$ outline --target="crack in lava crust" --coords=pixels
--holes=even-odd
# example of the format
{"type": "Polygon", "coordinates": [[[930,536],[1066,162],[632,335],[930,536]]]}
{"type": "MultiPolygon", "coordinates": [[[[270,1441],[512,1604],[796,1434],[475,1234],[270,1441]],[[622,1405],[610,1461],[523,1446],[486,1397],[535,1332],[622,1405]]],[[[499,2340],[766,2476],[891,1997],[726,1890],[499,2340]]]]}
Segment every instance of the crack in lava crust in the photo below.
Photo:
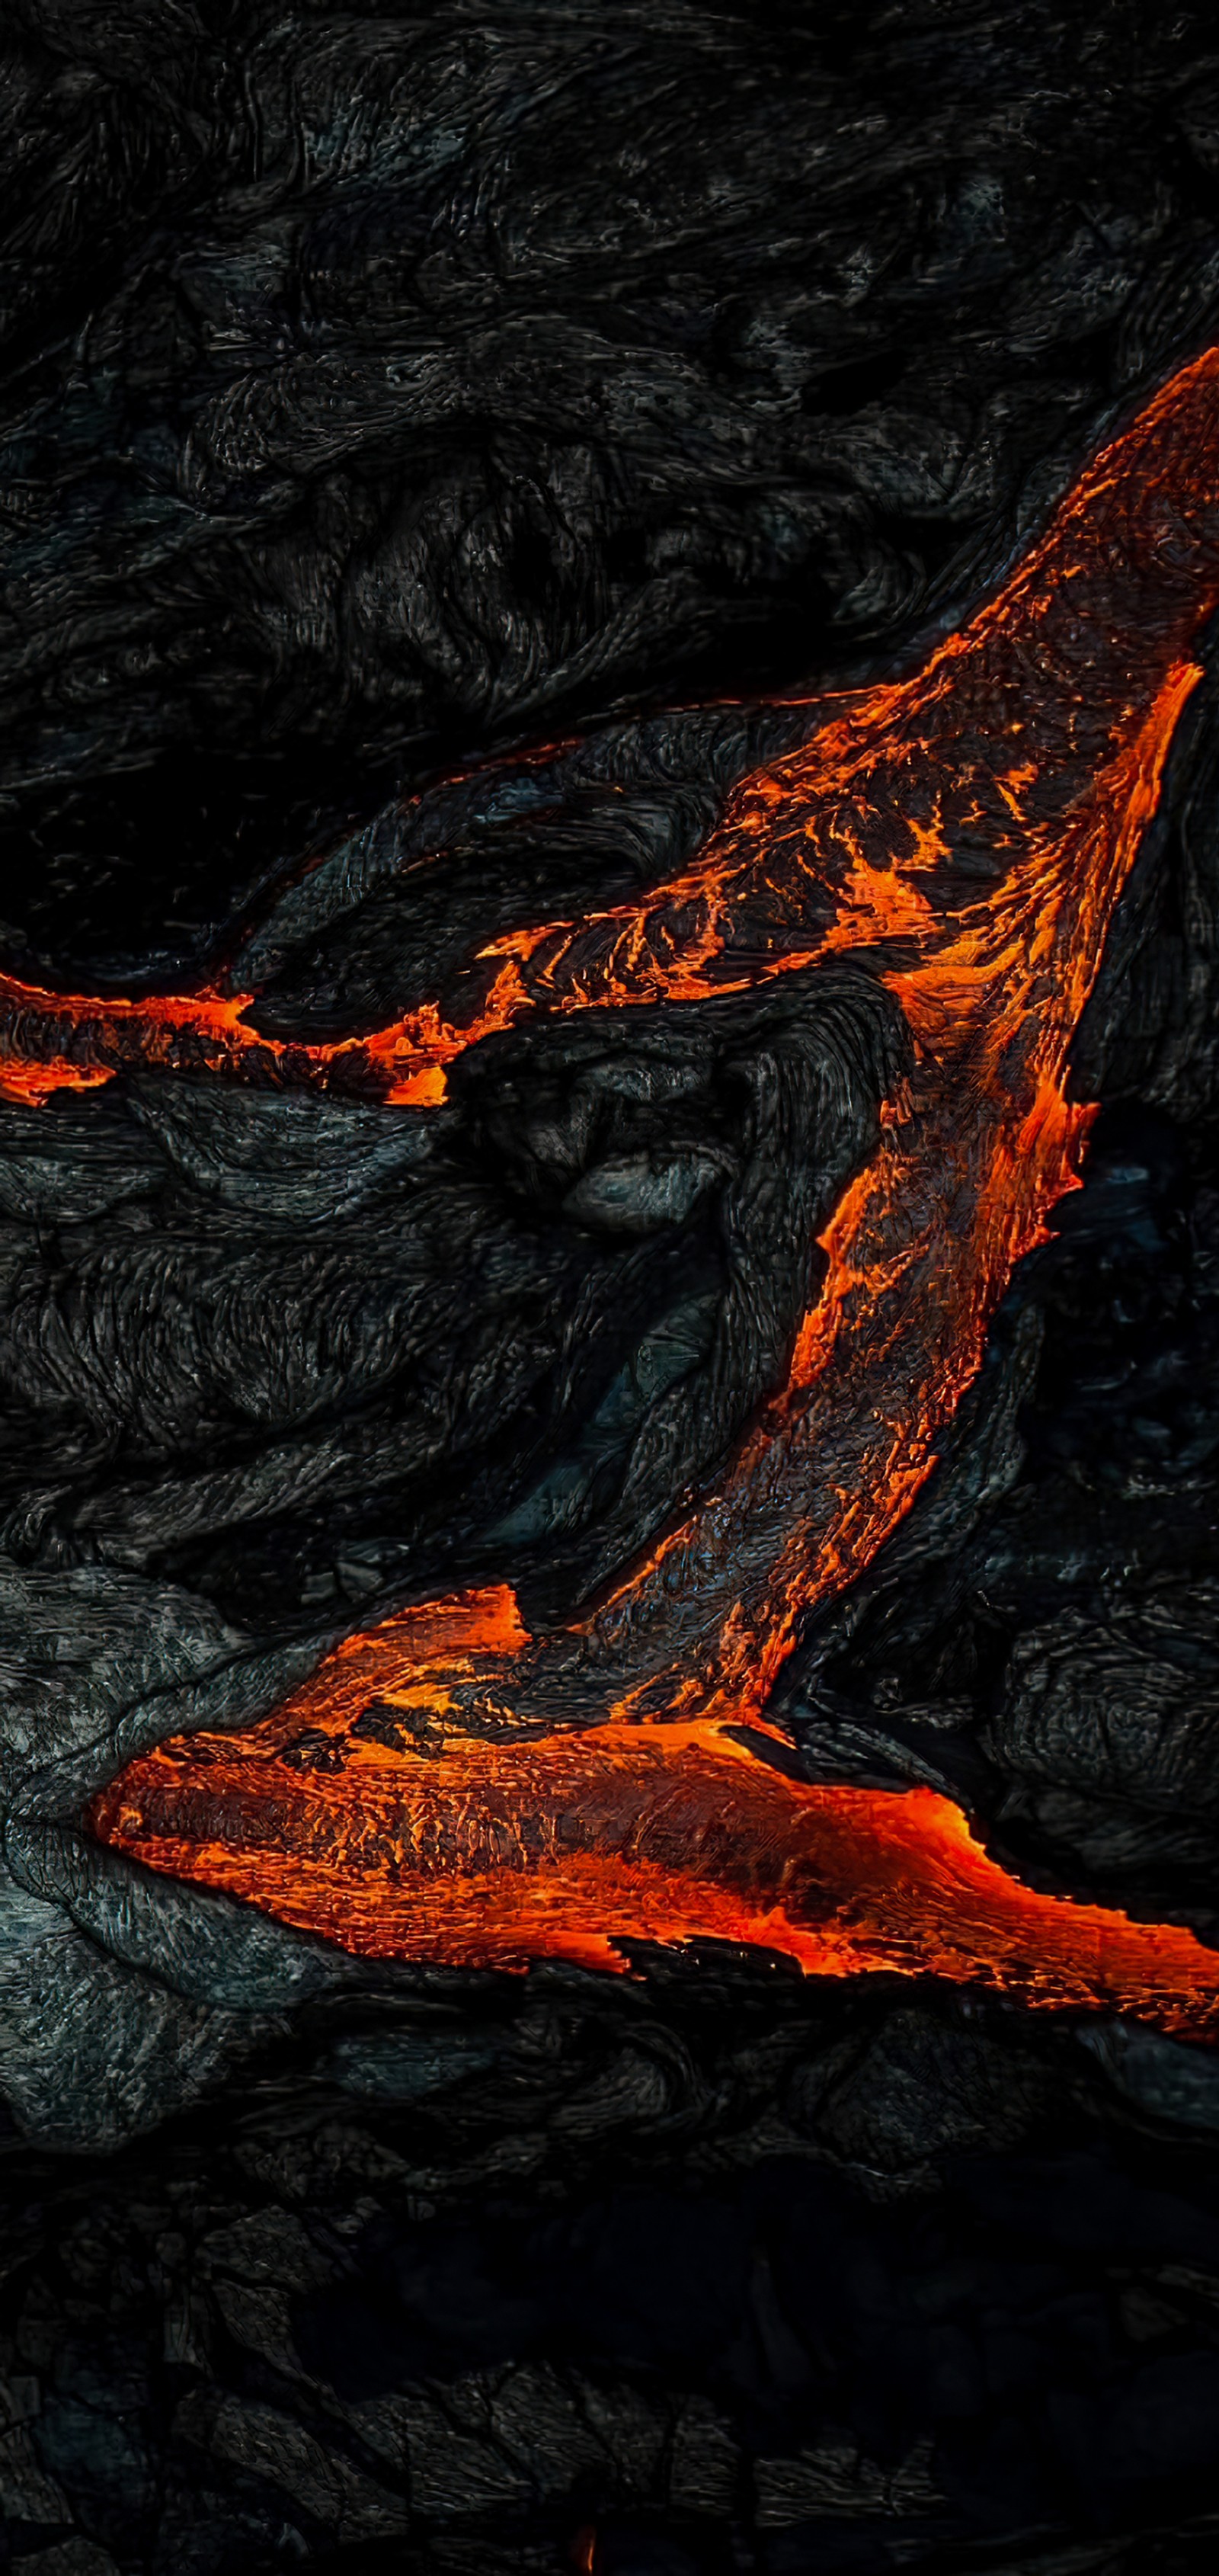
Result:
{"type": "Polygon", "coordinates": [[[885,1967],[990,1979],[1033,2001],[1114,2004],[1179,2028],[1210,2027],[1219,1967],[1190,1935],[1032,1896],[988,1862],[946,1800],[793,1784],[724,1734],[726,1721],[756,1721],[804,1613],[868,1564],[932,1468],[937,1437],[978,1365],[995,1303],[1077,1172],[1091,1112],[1067,1099],[1069,1051],[1197,669],[1188,648],[1219,599],[1219,350],[1182,369],[1084,473],[1005,588],[909,680],[853,695],[807,747],[748,779],[695,863],[636,903],[498,940],[467,968],[468,1017],[442,1021],[434,1005],[368,1038],[303,1048],[260,1036],[244,996],[112,1004],[6,988],[11,1081],[49,1088],[53,1058],[86,1081],[135,1062],[380,1088],[389,1108],[440,1097],[448,1063],[482,1037],[540,1015],[715,998],[848,953],[899,1001],[914,1040],[914,1071],[824,1234],[825,1286],[797,1335],[788,1375],[711,1493],[582,1620],[534,1641],[506,1592],[431,1605],[345,1647],[278,1716],[233,1738],[180,1741],[134,1763],[93,1807],[93,1830],[147,1863],[240,1895],[359,1950],[510,1965],[543,1951],[590,1960],[631,1934],[763,1941],[826,1973],[885,1967]],[[429,1730],[428,1746],[370,1747],[350,1732],[375,1693],[429,1730]],[[312,1775],[286,1756],[306,1713],[333,1766],[312,1775]]]}

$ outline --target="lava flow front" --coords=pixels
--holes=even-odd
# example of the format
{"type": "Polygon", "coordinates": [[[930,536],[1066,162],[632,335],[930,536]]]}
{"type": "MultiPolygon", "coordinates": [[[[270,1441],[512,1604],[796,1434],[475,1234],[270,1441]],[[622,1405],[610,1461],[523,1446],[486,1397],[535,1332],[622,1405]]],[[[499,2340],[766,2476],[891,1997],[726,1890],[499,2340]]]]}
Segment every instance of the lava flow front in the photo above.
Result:
{"type": "Polygon", "coordinates": [[[932,1468],[938,1436],[980,1360],[988,1322],[1013,1270],[1076,1175],[1090,1112],[1068,1099],[1069,1052],[1197,670],[1189,646],[1219,600],[1219,350],[1177,374],[1082,475],[1039,542],[995,598],[907,680],[848,697],[810,744],[747,781],[692,867],[632,905],[510,936],[468,963],[466,1014],[443,1020],[433,1004],[371,1037],[294,1051],[260,1035],[243,997],[118,1005],[8,993],[14,1070],[59,1058],[88,1078],[138,1062],[379,1088],[389,1105],[437,1097],[452,1059],[493,1030],[588,1009],[708,1001],[847,957],[900,1005],[913,1043],[913,1070],[823,1236],[825,1281],[796,1336],[788,1373],[717,1484],[585,1618],[533,1640],[512,1605],[435,1604],[346,1647],[287,1710],[235,1737],[175,1741],[134,1764],[95,1806],[94,1831],[150,1864],[231,1891],[357,1948],[444,1959],[605,1958],[607,1940],[719,1934],[769,1943],[822,1971],[891,1967],[989,1979],[1036,2001],[1118,2004],[1177,2028],[1209,2023],[1219,1968],[1190,1936],[1031,1896],[991,1865],[947,1802],[794,1783],[724,1730],[756,1723],[803,1614],[868,1564],[932,1468]]]}
{"type": "Polygon", "coordinates": [[[164,1744],[133,1764],[94,1802],[94,1832],[127,1855],[201,1884],[250,1896],[285,1922],[322,1934],[364,1956],[519,1970],[543,1954],[621,1970],[631,1941],[723,1940],[766,1945],[813,1973],[838,1977],[875,1970],[989,1984],[1034,2007],[1113,2008],[1198,2037],[1219,2027],[1219,1957],[1181,1928],[1139,1925],[1105,1908],[1064,1903],[1023,1888],[986,1855],[957,1806],[924,1788],[901,1794],[795,1782],[766,1760],[767,1738],[712,1720],[608,1726],[495,1745],[447,1723],[448,1681],[456,1666],[476,1669],[518,1625],[512,1593],[495,1589],[400,1615],[366,1638],[351,1638],[264,1726],[245,1735],[200,1734],[164,1744]]]}

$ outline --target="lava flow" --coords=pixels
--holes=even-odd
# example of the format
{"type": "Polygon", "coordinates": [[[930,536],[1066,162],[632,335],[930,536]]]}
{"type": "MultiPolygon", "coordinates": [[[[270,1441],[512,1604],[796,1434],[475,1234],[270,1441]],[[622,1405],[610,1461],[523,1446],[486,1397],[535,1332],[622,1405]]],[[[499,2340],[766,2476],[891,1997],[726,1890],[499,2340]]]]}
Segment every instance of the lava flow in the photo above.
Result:
{"type": "Polygon", "coordinates": [[[512,1605],[433,1604],[341,1649],[297,1700],[242,1735],[172,1742],[133,1764],[94,1806],[94,1830],[150,1864],[236,1893],[351,1946],[419,1957],[516,1961],[543,1950],[588,1959],[631,1933],[672,1940],[713,1933],[768,1943],[825,1972],[887,1967],[990,1979],[1033,2000],[1117,2004],[1177,2028],[1209,2026],[1219,1966],[1189,1935],[1031,1896],[988,1861],[948,1802],[794,1783],[725,1729],[755,1725],[804,1612],[866,1566],[924,1481],[1012,1270],[1076,1175],[1091,1112],[1068,1099],[1068,1055],[1197,670],[1189,646],[1219,601],[1219,349],[1183,368],[1078,479],[1038,544],[995,597],[909,679],[850,696],[809,745],[747,780],[692,867],[632,905],[510,936],[469,962],[467,1016],[443,1021],[434,1005],[372,1036],[304,1050],[259,1037],[243,997],[122,1005],[6,994],[25,1054],[78,1063],[84,1075],[155,1059],[314,1081],[377,1081],[389,1102],[435,1098],[451,1060],[483,1036],[542,1014],[715,999],[845,956],[894,996],[913,1036],[914,1070],[822,1237],[825,1281],[797,1334],[787,1376],[711,1492],[585,1617],[535,1641],[512,1605]]]}
{"type": "Polygon", "coordinates": [[[405,1613],[344,1644],[264,1726],[244,1735],[202,1734],[165,1743],[132,1764],[93,1804],[92,1827],[102,1840],[159,1870],[250,1897],[285,1922],[327,1936],[358,1955],[518,1970],[542,1954],[623,1970],[632,1940],[762,1943],[819,1976],[883,1970],[992,1985],[1032,2007],[1114,2008],[1197,2037],[1219,2028],[1219,1957],[1181,1928],[1137,1925],[1113,1910],[1065,1903],[1024,1889],[986,1855],[957,1806],[925,1788],[899,1794],[795,1782],[767,1761],[768,1737],[713,1720],[605,1726],[516,1742],[490,1743],[446,1722],[447,1680],[459,1665],[470,1671],[521,1635],[513,1594],[497,1588],[405,1613]]]}

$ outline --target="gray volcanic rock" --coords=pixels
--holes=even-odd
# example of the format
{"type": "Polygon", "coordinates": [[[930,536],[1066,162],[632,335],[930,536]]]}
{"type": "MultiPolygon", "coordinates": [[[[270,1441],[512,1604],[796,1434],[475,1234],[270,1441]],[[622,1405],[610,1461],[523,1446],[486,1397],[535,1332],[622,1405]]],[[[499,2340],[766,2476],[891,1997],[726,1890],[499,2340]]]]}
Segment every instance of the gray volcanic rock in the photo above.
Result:
{"type": "MultiPolygon", "coordinates": [[[[564,1618],[715,1475],[783,1370],[825,1224],[907,1059],[900,1015],[848,958],[776,991],[562,1022],[488,1041],[452,1069],[444,1107],[386,1118],[375,1102],[155,1068],[0,1114],[0,2559],[31,2576],[380,2575],[738,2576],[911,2568],[969,2576],[1202,2576],[1215,2557],[1219,2320],[1216,2069],[1209,2052],[1123,2019],[1037,2016],[926,1980],[813,1980],[730,1942],[638,1948],[623,1979],[550,1966],[516,1979],[377,1967],[99,1850],[81,1828],[90,1792],[168,1733],[253,1724],[346,1636],[443,1589],[511,1580],[536,1627],[564,1618]]],[[[912,667],[1021,556],[1079,462],[1168,370],[1214,339],[1219,308],[1219,58],[1209,9],[916,0],[899,8],[368,0],[11,0],[0,33],[0,820],[0,967],[58,992],[257,994],[257,1027],[288,1049],[333,1044],[453,992],[466,961],[510,930],[612,907],[691,862],[749,772],[811,738],[834,692],[912,667]]],[[[1218,1937],[1219,689],[1207,650],[1073,1056],[1075,1096],[1100,1102],[1084,1179],[1018,1273],[931,1481],[868,1573],[806,1624],[776,1700],[804,1776],[951,1794],[1005,1866],[1041,1889],[1218,1937]]]]}

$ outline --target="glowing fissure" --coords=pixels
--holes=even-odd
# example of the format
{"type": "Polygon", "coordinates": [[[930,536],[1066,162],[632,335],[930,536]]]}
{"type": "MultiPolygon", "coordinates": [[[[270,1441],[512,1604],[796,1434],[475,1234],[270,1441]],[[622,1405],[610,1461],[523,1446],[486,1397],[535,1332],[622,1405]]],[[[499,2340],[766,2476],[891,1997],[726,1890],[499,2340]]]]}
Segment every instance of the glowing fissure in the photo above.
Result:
{"type": "Polygon", "coordinates": [[[1188,646],[1219,598],[1219,350],[1177,375],[1084,474],[1005,588],[910,679],[851,697],[809,746],[746,782],[694,866],[635,905],[508,936],[471,965],[471,1016],[454,1026],[429,1007],[373,1037],[303,1050],[260,1038],[241,1003],[54,1003],[45,1048],[62,1056],[75,1027],[90,1076],[128,1061],[176,1063],[200,1046],[235,1069],[268,1048],[287,1079],[379,1078],[388,1101],[434,1097],[455,1054],[530,1015],[714,997],[850,953],[899,1000],[915,1040],[915,1072],[822,1237],[827,1274],[781,1387],[709,1496],[583,1621],[534,1641],[504,1609],[501,1634],[459,1650],[464,1609],[452,1604],[447,1648],[424,1651],[411,1619],[378,1632],[394,1676],[359,1686],[403,1700],[438,1733],[439,1751],[364,1745],[330,1695],[378,1642],[358,1639],[311,1684],[308,1725],[336,1735],[324,1772],[281,1759],[305,1702],[236,1738],[166,1747],[132,1766],[96,1807],[95,1830],[154,1865],[224,1887],[354,1946],[445,1958],[604,1955],[606,1940],[637,1933],[763,1940],[824,1971],[887,1966],[991,1978],[1036,2000],[1114,2001],[1178,2027],[1208,2026],[1216,1979],[1193,1937],[1034,1897],[993,1869],[947,1801],[803,1787],[733,1749],[724,1724],[757,1717],[805,1612],[867,1565],[934,1465],[936,1438],[978,1365],[994,1304],[1077,1171],[1091,1112],[1066,1098],[1068,1054],[1197,669],[1188,646]],[[444,1817],[456,1796],[471,1839],[454,1842],[444,1817]]]}

